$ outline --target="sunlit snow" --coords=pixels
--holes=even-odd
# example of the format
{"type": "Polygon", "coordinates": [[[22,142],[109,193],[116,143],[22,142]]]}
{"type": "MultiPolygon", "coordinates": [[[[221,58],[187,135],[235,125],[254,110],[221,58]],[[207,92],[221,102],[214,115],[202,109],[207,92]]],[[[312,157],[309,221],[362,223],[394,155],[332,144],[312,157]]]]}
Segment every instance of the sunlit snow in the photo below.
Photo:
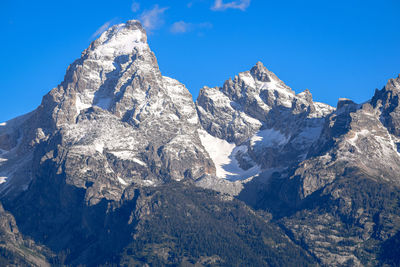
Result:
{"type": "Polygon", "coordinates": [[[356,143],[359,137],[360,136],[364,136],[369,134],[370,132],[369,130],[365,129],[364,129],[359,132],[355,132],[354,137],[351,138],[347,140],[348,142],[354,146],[357,146],[356,143]]]}
{"type": "Polygon", "coordinates": [[[123,185],[127,185],[129,184],[122,179],[123,178],[118,177],[118,181],[123,185]]]}
{"type": "Polygon", "coordinates": [[[8,177],[0,177],[0,184],[1,184],[5,183],[8,177]]]}
{"type": "Polygon", "coordinates": [[[220,139],[209,134],[203,130],[199,130],[199,135],[203,146],[204,146],[214,163],[216,168],[216,173],[217,177],[229,180],[236,180],[240,179],[243,180],[258,174],[260,171],[260,166],[255,166],[247,170],[243,170],[240,166],[238,162],[235,157],[239,151],[243,152],[247,152],[247,148],[243,146],[236,147],[236,145],[232,143],[228,143],[227,141],[220,139]]]}
{"type": "Polygon", "coordinates": [[[146,38],[145,34],[139,29],[135,30],[129,29],[125,24],[121,24],[113,27],[101,35],[98,40],[101,42],[101,45],[97,46],[93,52],[96,55],[101,57],[103,56],[110,57],[129,54],[132,52],[135,47],[140,48],[147,47],[146,38]]]}
{"type": "Polygon", "coordinates": [[[289,137],[287,137],[279,131],[277,130],[272,129],[268,129],[266,130],[262,130],[260,131],[250,139],[250,142],[251,146],[267,147],[271,147],[280,146],[285,144],[289,141],[289,137]]]}

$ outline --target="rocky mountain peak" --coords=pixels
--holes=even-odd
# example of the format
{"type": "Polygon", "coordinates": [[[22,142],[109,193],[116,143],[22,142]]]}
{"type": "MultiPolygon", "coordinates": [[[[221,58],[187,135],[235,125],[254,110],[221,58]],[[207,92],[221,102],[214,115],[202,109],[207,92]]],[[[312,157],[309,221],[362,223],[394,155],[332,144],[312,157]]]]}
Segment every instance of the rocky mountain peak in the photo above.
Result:
{"type": "Polygon", "coordinates": [[[92,43],[88,49],[84,51],[83,55],[87,54],[93,58],[100,58],[115,57],[123,55],[129,55],[137,52],[133,50],[147,49],[147,36],[145,31],[139,21],[135,20],[131,20],[125,23],[116,25],[113,26],[103,33],[102,33],[100,37],[92,43]]]}
{"type": "MultiPolygon", "coordinates": [[[[267,83],[279,83],[284,84],[275,74],[266,68],[262,62],[258,61],[255,66],[254,66],[250,69],[249,73],[253,78],[256,82],[267,83]]],[[[243,73],[239,73],[242,74],[243,76],[243,73]]]]}
{"type": "Polygon", "coordinates": [[[52,90],[43,105],[48,107],[57,106],[55,110],[58,115],[57,124],[74,121],[81,112],[95,106],[108,111],[122,118],[130,119],[130,115],[138,104],[145,99],[166,87],[154,54],[148,46],[146,33],[139,21],[132,20],[125,23],[113,26],[106,31],[83,52],[81,57],[69,66],[63,82],[56,88],[52,90]]]}
{"type": "Polygon", "coordinates": [[[400,73],[397,78],[395,78],[389,79],[388,83],[387,83],[386,87],[392,89],[395,87],[395,88],[400,89],[400,73]]]}
{"type": "Polygon", "coordinates": [[[254,78],[255,77],[258,80],[264,82],[271,82],[271,78],[269,74],[270,74],[269,70],[264,66],[262,62],[257,62],[255,66],[252,68],[251,68],[250,72],[254,78]]]}
{"type": "Polygon", "coordinates": [[[384,102],[385,102],[390,99],[395,95],[398,95],[400,92],[400,73],[399,76],[396,78],[389,79],[386,85],[380,90],[376,89],[374,96],[371,101],[375,104],[380,100],[384,102]]]}
{"type": "Polygon", "coordinates": [[[378,108],[381,114],[381,118],[380,118],[384,125],[388,128],[391,133],[399,137],[400,135],[400,108],[399,104],[400,88],[400,74],[398,78],[390,79],[384,88],[380,90],[376,90],[374,97],[370,100],[374,108],[378,108]]]}

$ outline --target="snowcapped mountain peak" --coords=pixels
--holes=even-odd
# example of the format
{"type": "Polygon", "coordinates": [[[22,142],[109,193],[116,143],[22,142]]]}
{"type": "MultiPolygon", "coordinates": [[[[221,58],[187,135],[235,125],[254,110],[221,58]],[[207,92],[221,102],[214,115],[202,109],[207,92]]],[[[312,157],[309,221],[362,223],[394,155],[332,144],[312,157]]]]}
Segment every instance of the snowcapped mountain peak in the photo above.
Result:
{"type": "MultiPolygon", "coordinates": [[[[147,35],[139,21],[131,20],[125,23],[112,26],[106,31],[83,52],[81,57],[71,64],[68,69],[63,82],[50,92],[51,98],[58,106],[57,110],[63,109],[61,113],[57,111],[57,123],[74,121],[81,112],[95,106],[108,111],[120,117],[127,116],[127,112],[132,112],[137,107],[144,104],[148,95],[148,89],[157,90],[164,87],[163,80],[154,54],[147,43],[147,35]]],[[[50,103],[45,106],[54,105],[50,103]]]]}
{"type": "Polygon", "coordinates": [[[98,39],[94,41],[91,46],[83,53],[95,58],[110,57],[114,57],[124,55],[128,55],[134,53],[134,49],[148,49],[147,40],[147,36],[145,31],[139,21],[135,20],[131,20],[125,23],[116,25],[113,26],[103,33],[101,35],[98,39]]]}
{"type": "Polygon", "coordinates": [[[282,81],[272,72],[267,69],[261,62],[257,62],[255,66],[250,69],[250,71],[245,71],[240,73],[233,78],[226,81],[220,91],[229,96],[230,99],[236,101],[243,98],[247,98],[253,96],[257,98],[264,94],[274,94],[273,98],[277,96],[285,98],[293,98],[295,95],[294,91],[289,87],[282,81]]]}

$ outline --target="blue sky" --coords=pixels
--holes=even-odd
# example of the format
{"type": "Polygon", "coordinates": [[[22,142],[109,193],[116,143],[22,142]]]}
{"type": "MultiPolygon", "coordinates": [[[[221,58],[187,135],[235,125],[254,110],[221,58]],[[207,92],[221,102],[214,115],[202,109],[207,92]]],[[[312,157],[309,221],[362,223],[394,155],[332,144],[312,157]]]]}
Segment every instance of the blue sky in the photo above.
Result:
{"type": "Polygon", "coordinates": [[[93,40],[97,32],[106,26],[132,19],[140,19],[148,29],[150,46],[157,56],[159,65],[163,74],[177,79],[186,85],[196,99],[201,86],[216,86],[238,73],[249,69],[259,60],[298,93],[307,88],[311,90],[315,100],[335,105],[339,97],[346,97],[358,102],[367,101],[373,94],[375,88],[382,88],[390,78],[396,77],[400,72],[400,0],[369,1],[365,0],[308,1],[282,0],[278,1],[260,0],[186,0],[174,1],[130,0],[106,1],[98,0],[40,1],[0,0],[0,22],[2,26],[0,49],[0,121],[4,121],[33,110],[40,104],[41,97],[61,82],[67,68],[93,40]]]}

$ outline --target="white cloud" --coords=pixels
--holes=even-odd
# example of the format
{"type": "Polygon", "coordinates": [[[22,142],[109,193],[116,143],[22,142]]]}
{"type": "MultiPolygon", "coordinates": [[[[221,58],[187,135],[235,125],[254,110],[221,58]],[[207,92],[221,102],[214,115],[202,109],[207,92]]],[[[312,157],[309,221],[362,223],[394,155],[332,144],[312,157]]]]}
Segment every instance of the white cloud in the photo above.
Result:
{"type": "Polygon", "coordinates": [[[251,0],[241,0],[224,3],[223,0],[215,0],[214,5],[211,9],[215,11],[219,11],[229,9],[238,9],[244,11],[249,7],[251,0]]]}
{"type": "Polygon", "coordinates": [[[211,23],[207,22],[195,24],[194,23],[190,23],[183,21],[179,21],[174,23],[173,23],[170,29],[171,32],[175,34],[180,34],[189,32],[195,30],[211,28],[214,26],[211,23]]]}
{"type": "Polygon", "coordinates": [[[176,34],[180,33],[184,33],[190,31],[192,29],[192,25],[193,24],[182,21],[178,21],[180,22],[176,22],[171,26],[170,30],[172,33],[176,33],[176,34]]]}
{"type": "Polygon", "coordinates": [[[139,11],[140,7],[140,3],[139,2],[133,1],[131,6],[131,10],[134,12],[135,12],[139,11]]]}
{"type": "Polygon", "coordinates": [[[157,4],[150,10],[146,10],[141,14],[139,18],[145,28],[150,31],[155,29],[159,27],[164,24],[164,20],[162,18],[163,13],[169,8],[167,7],[160,8],[157,4]]]}
{"type": "Polygon", "coordinates": [[[111,24],[111,21],[107,21],[109,22],[104,23],[101,27],[97,29],[95,33],[92,34],[91,39],[93,39],[101,34],[109,28],[111,24]]]}

